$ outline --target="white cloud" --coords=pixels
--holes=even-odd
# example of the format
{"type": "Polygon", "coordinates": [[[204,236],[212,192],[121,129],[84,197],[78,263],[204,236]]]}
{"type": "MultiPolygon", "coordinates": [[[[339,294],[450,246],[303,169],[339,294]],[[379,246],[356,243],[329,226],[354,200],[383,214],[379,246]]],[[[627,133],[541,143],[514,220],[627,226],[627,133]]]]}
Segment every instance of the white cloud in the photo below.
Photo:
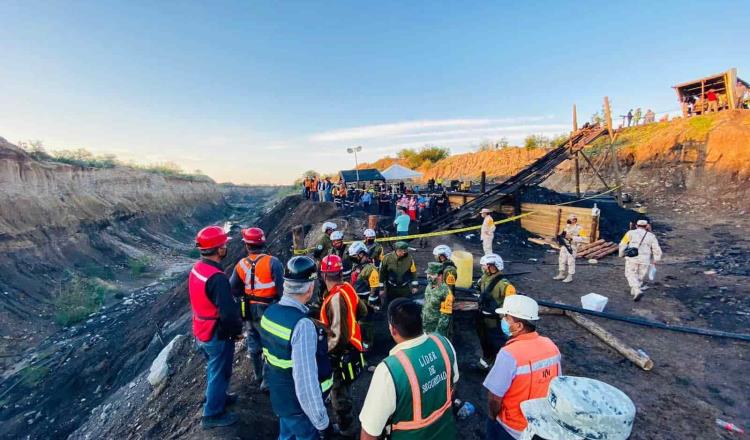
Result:
{"type": "Polygon", "coordinates": [[[518,123],[539,121],[550,118],[550,116],[533,116],[529,117],[519,117],[492,119],[488,118],[478,119],[454,119],[409,121],[385,124],[371,125],[333,130],[312,134],[308,139],[313,142],[326,142],[389,138],[423,133],[427,130],[439,128],[448,128],[502,126],[506,124],[518,124],[518,123]]]}

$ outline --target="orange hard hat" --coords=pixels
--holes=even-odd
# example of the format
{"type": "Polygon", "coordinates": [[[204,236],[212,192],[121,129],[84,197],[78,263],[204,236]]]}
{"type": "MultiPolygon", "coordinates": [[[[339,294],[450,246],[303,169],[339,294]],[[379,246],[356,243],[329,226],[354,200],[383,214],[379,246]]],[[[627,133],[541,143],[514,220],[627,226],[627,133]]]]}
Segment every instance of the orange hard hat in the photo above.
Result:
{"type": "Polygon", "coordinates": [[[338,255],[332,254],[325,257],[321,260],[320,269],[321,273],[334,273],[341,272],[343,268],[342,259],[338,255]]]}
{"type": "Polygon", "coordinates": [[[206,250],[223,247],[230,239],[222,227],[218,226],[208,226],[199,231],[196,237],[196,246],[201,250],[206,250]]]}
{"type": "Polygon", "coordinates": [[[242,241],[248,244],[255,245],[260,245],[265,244],[266,241],[264,231],[257,227],[253,227],[245,229],[241,230],[242,237],[242,241]]]}

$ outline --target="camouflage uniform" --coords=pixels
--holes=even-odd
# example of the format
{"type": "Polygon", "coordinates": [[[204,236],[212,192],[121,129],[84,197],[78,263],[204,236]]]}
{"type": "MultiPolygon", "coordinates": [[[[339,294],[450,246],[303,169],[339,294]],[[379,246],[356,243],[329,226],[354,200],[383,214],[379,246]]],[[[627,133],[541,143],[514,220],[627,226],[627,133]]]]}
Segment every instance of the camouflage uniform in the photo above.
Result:
{"type": "MultiPolygon", "coordinates": [[[[425,291],[424,300],[422,311],[423,331],[426,333],[438,333],[446,337],[450,335],[452,316],[453,296],[447,284],[442,281],[428,283],[425,291]]],[[[428,274],[436,274],[443,271],[441,263],[429,263],[428,274]]]]}
{"type": "Polygon", "coordinates": [[[497,353],[504,344],[507,339],[502,333],[499,327],[499,317],[494,311],[503,304],[505,297],[516,294],[516,289],[508,280],[503,278],[501,272],[497,272],[493,274],[484,273],[478,283],[480,293],[479,308],[477,319],[477,332],[482,350],[482,358],[492,366],[497,353]]]}
{"type": "Polygon", "coordinates": [[[458,276],[456,265],[451,260],[447,260],[442,263],[443,277],[445,283],[450,289],[451,293],[455,294],[455,286],[458,276]]]}

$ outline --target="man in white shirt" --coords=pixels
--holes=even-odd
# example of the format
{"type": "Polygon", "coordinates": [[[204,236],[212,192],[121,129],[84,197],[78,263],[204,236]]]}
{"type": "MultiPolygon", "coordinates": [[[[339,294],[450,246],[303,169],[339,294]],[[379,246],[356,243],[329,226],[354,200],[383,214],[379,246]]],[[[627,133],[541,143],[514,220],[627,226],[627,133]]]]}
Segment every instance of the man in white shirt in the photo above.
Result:
{"type": "Polygon", "coordinates": [[[487,208],[482,208],[480,214],[483,219],[483,221],[480,233],[480,237],[482,241],[484,255],[492,254],[493,252],[492,246],[493,246],[494,235],[496,227],[493,219],[491,215],[491,210],[487,208]]]}
{"type": "Polygon", "coordinates": [[[619,255],[625,258],[625,276],[628,282],[633,300],[638,301],[642,295],[643,291],[642,286],[643,281],[648,272],[650,266],[661,260],[662,256],[662,251],[655,235],[647,229],[649,225],[647,219],[637,220],[636,229],[628,231],[624,236],[619,245],[619,255]]]}

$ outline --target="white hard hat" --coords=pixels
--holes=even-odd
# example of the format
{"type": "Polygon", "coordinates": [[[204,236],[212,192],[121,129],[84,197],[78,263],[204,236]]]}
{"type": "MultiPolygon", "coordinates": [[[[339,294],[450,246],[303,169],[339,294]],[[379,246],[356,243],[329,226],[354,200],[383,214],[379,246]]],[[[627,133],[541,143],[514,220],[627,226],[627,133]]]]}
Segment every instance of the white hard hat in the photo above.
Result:
{"type": "Polygon", "coordinates": [[[480,212],[481,213],[491,213],[492,211],[490,209],[486,208],[482,208],[480,212]]]}
{"type": "Polygon", "coordinates": [[[504,264],[503,259],[498,255],[493,253],[491,254],[487,254],[483,256],[480,260],[480,265],[484,266],[490,264],[494,265],[501,272],[504,268],[504,264]]]}
{"type": "Polygon", "coordinates": [[[636,222],[637,226],[646,226],[648,225],[648,221],[644,219],[641,219],[636,222]]]}
{"type": "Polygon", "coordinates": [[[452,255],[452,251],[450,247],[446,245],[437,245],[433,250],[433,255],[437,257],[437,256],[442,255],[449,259],[450,259],[452,255]]]}
{"type": "Polygon", "coordinates": [[[324,234],[327,230],[332,229],[330,230],[335,230],[337,229],[337,225],[335,223],[331,222],[324,222],[321,229],[324,234]]]}
{"type": "Polygon", "coordinates": [[[531,321],[535,321],[539,319],[538,313],[539,309],[538,303],[528,296],[516,294],[505,298],[502,306],[494,311],[500,315],[509,315],[522,320],[531,321]]]}
{"type": "Polygon", "coordinates": [[[368,251],[367,247],[363,242],[359,241],[354,241],[356,242],[352,242],[348,248],[348,252],[349,256],[355,256],[359,254],[360,252],[364,252],[367,253],[368,251]]]}
{"type": "Polygon", "coordinates": [[[370,228],[364,230],[364,237],[369,238],[375,238],[376,236],[376,232],[372,229],[368,229],[370,228]]]}
{"type": "Polygon", "coordinates": [[[577,220],[577,216],[574,214],[572,213],[568,215],[567,219],[570,220],[575,220],[573,219],[577,220]]]}
{"type": "Polygon", "coordinates": [[[343,240],[343,233],[340,231],[335,231],[330,235],[330,239],[334,241],[339,240],[343,240]]]}

